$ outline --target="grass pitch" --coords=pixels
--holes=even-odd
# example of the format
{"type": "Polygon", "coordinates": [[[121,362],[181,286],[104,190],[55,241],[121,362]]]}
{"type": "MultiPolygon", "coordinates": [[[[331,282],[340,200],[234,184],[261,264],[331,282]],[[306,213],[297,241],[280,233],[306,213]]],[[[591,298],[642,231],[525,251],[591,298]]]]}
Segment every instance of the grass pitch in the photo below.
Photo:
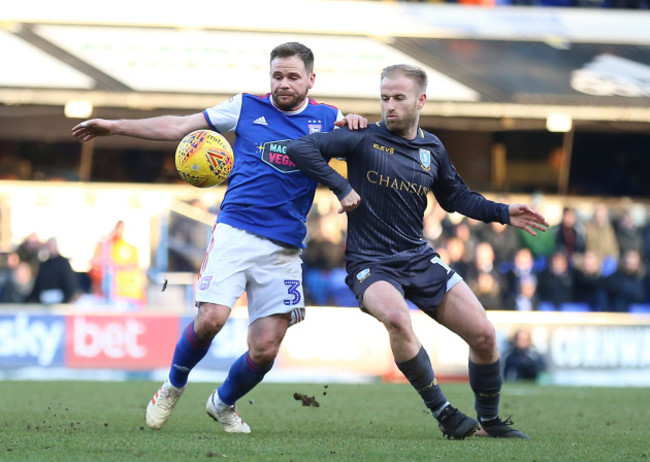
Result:
{"type": "MultiPolygon", "coordinates": [[[[253,430],[250,435],[227,434],[205,414],[204,405],[214,386],[207,384],[191,384],[164,429],[156,432],[145,428],[144,411],[148,400],[160,384],[149,382],[8,382],[0,382],[0,461],[110,461],[149,460],[158,462],[183,460],[278,461],[469,461],[650,461],[650,448],[645,431],[650,419],[650,390],[641,388],[584,388],[507,384],[502,392],[502,416],[513,415],[516,427],[530,434],[531,440],[501,440],[474,437],[461,441],[446,441],[414,390],[407,384],[344,385],[263,383],[238,403],[238,408],[253,430]]],[[[467,384],[443,384],[443,388],[454,405],[472,416],[473,399],[467,384]]]]}

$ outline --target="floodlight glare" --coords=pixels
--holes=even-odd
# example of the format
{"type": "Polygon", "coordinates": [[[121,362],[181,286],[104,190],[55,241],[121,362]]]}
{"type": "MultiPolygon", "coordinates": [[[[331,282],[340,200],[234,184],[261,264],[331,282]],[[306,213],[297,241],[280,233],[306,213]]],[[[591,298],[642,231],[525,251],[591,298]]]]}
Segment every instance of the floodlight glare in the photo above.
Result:
{"type": "Polygon", "coordinates": [[[560,113],[552,113],[548,115],[546,122],[546,127],[548,131],[553,132],[569,132],[572,128],[572,120],[570,116],[566,114],[560,113]]]}
{"type": "Polygon", "coordinates": [[[93,111],[93,105],[90,101],[78,100],[72,100],[74,101],[69,101],[65,104],[64,111],[65,116],[69,118],[87,118],[91,116],[93,111]]]}

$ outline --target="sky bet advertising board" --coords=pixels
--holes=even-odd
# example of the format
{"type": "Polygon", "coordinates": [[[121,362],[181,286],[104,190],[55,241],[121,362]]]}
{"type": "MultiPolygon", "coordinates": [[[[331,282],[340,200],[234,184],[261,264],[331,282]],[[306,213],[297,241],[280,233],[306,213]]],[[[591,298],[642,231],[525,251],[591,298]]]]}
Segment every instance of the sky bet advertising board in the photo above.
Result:
{"type": "MultiPolygon", "coordinates": [[[[176,344],[185,328],[193,321],[191,317],[172,314],[125,313],[52,314],[36,311],[5,309],[0,316],[0,379],[28,377],[46,380],[54,376],[74,378],[82,371],[107,371],[115,375],[126,372],[164,375],[168,371],[176,344]]],[[[533,344],[547,361],[548,369],[544,377],[544,383],[576,385],[650,386],[650,315],[611,313],[513,312],[488,311],[488,316],[495,326],[503,356],[509,338],[520,327],[529,328],[533,344]]],[[[404,380],[395,368],[386,331],[380,323],[359,310],[324,307],[308,307],[306,319],[288,330],[269,378],[290,381],[336,380],[357,382],[365,379],[404,380]]],[[[414,329],[431,358],[440,380],[467,380],[468,346],[461,339],[419,311],[411,311],[414,329]]],[[[197,368],[194,378],[199,379],[201,369],[209,374],[202,376],[213,380],[227,371],[234,360],[247,350],[248,321],[245,309],[235,310],[197,368]]]]}

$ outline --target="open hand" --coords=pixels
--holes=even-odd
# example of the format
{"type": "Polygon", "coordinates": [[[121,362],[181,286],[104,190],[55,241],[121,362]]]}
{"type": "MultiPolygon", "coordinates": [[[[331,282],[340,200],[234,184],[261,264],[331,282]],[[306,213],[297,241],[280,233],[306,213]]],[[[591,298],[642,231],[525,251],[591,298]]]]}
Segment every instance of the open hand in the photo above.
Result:
{"type": "Polygon", "coordinates": [[[534,230],[542,231],[546,231],[549,225],[543,216],[539,213],[533,210],[530,206],[523,204],[509,204],[510,222],[511,225],[522,229],[535,237],[537,234],[534,230]]]}
{"type": "Polygon", "coordinates": [[[84,141],[88,141],[97,136],[105,136],[113,134],[110,127],[110,121],[99,119],[92,119],[90,120],[84,121],[72,128],[72,135],[75,137],[84,141]]]}

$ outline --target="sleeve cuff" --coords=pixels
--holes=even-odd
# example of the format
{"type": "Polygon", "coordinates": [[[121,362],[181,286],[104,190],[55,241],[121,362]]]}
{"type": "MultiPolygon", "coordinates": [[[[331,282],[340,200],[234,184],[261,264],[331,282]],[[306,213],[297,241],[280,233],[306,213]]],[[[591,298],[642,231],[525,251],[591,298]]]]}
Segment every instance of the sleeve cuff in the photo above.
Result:
{"type": "Polygon", "coordinates": [[[347,196],[352,190],[353,189],[349,183],[348,183],[341,193],[336,193],[337,198],[340,200],[347,196]]]}

